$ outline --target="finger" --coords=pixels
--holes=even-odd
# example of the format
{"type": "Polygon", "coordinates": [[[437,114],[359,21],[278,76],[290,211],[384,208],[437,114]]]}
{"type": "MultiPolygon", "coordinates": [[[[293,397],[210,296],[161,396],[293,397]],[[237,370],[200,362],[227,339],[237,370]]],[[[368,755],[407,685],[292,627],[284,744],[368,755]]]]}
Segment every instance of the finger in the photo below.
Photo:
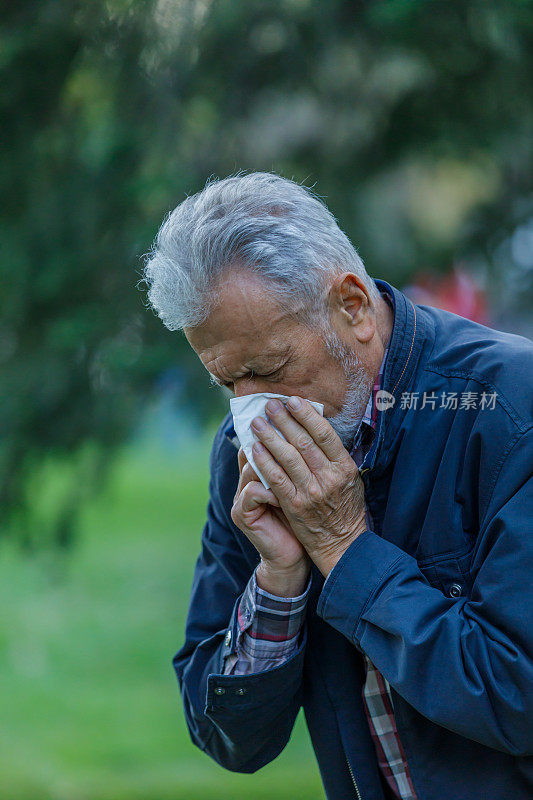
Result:
{"type": "Polygon", "coordinates": [[[253,481],[259,481],[259,478],[252,466],[248,461],[244,466],[241,475],[241,491],[244,486],[253,481]]]}
{"type": "Polygon", "coordinates": [[[253,455],[258,467],[276,496],[280,500],[290,500],[296,492],[295,486],[290,479],[288,475],[265,446],[260,442],[255,442],[253,446],[253,455]]]}
{"type": "Polygon", "coordinates": [[[242,447],[240,447],[238,453],[238,458],[239,472],[242,473],[243,469],[247,462],[247,460],[246,456],[242,447]]]}
{"type": "Polygon", "coordinates": [[[238,457],[239,477],[237,485],[233,499],[233,503],[236,503],[242,489],[243,485],[242,475],[244,468],[248,462],[245,454],[241,446],[238,452],[238,457]]]}
{"type": "MultiPolygon", "coordinates": [[[[257,417],[252,422],[252,427],[255,434],[258,438],[268,449],[293,483],[300,486],[307,485],[311,477],[311,474],[307,465],[301,455],[291,443],[284,440],[274,428],[263,417],[257,417]]],[[[262,467],[258,464],[258,465],[262,472],[262,467]]]]}
{"type": "Polygon", "coordinates": [[[267,415],[286,438],[298,451],[311,471],[314,473],[323,469],[330,463],[328,459],[305,428],[288,412],[284,404],[277,400],[269,400],[266,406],[267,415]]]}
{"type": "Polygon", "coordinates": [[[341,462],[346,459],[347,452],[341,440],[327,419],[320,415],[316,409],[307,401],[295,396],[290,398],[287,403],[287,407],[290,412],[295,418],[307,431],[329,460],[333,462],[341,462]]]}
{"type": "Polygon", "coordinates": [[[241,510],[245,513],[253,511],[258,508],[258,506],[267,504],[279,507],[279,502],[272,491],[266,489],[259,481],[248,483],[243,490],[240,497],[241,510]]]}

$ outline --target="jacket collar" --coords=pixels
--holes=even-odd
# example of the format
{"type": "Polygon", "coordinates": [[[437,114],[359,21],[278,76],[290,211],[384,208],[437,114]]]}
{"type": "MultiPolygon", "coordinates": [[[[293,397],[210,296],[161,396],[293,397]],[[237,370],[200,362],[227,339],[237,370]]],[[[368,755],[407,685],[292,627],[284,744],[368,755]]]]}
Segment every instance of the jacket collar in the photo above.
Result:
{"type": "Polygon", "coordinates": [[[384,396],[389,404],[379,413],[374,441],[362,465],[362,472],[369,470],[381,471],[389,461],[392,454],[394,441],[399,430],[405,412],[400,401],[403,393],[409,391],[414,384],[421,355],[425,344],[431,339],[433,333],[427,315],[420,306],[414,304],[404,293],[382,280],[374,280],[380,291],[387,290],[392,297],[394,309],[394,322],[388,346],[388,353],[383,374],[382,391],[388,393],[384,396]]]}

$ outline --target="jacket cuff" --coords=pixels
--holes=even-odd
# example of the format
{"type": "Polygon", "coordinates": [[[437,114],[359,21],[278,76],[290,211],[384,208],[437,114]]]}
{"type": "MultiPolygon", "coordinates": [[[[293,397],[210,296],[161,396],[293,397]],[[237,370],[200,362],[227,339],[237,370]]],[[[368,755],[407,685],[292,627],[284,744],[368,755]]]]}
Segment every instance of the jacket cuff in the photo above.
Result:
{"type": "Polygon", "coordinates": [[[206,704],[204,710],[205,716],[211,719],[217,724],[221,725],[224,719],[226,727],[234,717],[236,726],[242,730],[243,715],[253,711],[253,716],[245,717],[249,735],[260,728],[264,722],[279,713],[293,700],[301,685],[307,633],[305,627],[302,640],[295,653],[280,665],[246,675],[209,674],[207,678],[206,704]]]}
{"type": "Polygon", "coordinates": [[[399,560],[406,557],[405,551],[371,531],[367,530],[358,536],[341,557],[330,572],[319,596],[316,611],[319,616],[353,642],[357,641],[357,631],[361,617],[372,598],[386,580],[388,574],[399,560]]]}

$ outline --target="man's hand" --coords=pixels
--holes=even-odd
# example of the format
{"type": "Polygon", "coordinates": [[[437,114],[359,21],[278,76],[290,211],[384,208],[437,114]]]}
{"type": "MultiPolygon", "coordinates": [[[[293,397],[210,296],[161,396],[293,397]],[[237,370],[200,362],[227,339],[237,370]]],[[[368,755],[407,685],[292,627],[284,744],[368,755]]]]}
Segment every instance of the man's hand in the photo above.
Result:
{"type": "Polygon", "coordinates": [[[324,418],[306,401],[293,397],[288,402],[287,408],[278,400],[270,400],[266,407],[269,418],[288,440],[284,441],[270,424],[260,417],[253,420],[252,427],[261,442],[254,444],[254,457],[261,471],[271,486],[271,491],[284,514],[288,525],[322,573],[326,577],[348,547],[366,528],[365,519],[364,486],[357,467],[328,421],[324,418]]]}
{"type": "Polygon", "coordinates": [[[310,571],[311,563],[305,549],[291,530],[286,518],[273,492],[264,488],[241,448],[238,457],[240,477],[231,513],[232,520],[249,539],[261,555],[261,562],[256,572],[257,584],[263,589],[275,595],[284,597],[297,596],[303,592],[310,571]]]}

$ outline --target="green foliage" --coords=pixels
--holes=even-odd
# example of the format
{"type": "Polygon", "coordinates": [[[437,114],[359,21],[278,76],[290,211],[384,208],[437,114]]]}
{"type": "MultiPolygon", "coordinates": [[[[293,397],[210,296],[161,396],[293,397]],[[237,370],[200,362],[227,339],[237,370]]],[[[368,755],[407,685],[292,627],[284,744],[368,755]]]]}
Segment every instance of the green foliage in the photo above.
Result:
{"type": "MultiPolygon", "coordinates": [[[[145,307],[137,286],[141,261],[165,213],[213,173],[223,176],[239,169],[271,169],[316,186],[362,253],[371,273],[401,285],[422,268],[447,270],[456,256],[489,273],[497,293],[503,283],[497,268],[512,232],[532,215],[530,146],[533,118],[530,93],[533,20],[532,3],[501,0],[389,1],[369,2],[283,0],[110,0],[85,3],[62,0],[26,0],[4,6],[0,31],[3,129],[0,222],[1,264],[0,387],[0,506],[7,526],[27,543],[39,538],[30,489],[48,463],[76,453],[70,487],[48,521],[49,535],[69,543],[81,497],[104,475],[110,454],[134,426],[158,376],[168,369],[177,370],[196,414],[220,414],[216,392],[196,391],[202,372],[181,336],[168,333],[145,307]]],[[[516,294],[527,295],[532,280],[521,274],[516,294]]],[[[505,257],[506,275],[515,266],[505,257]]]]}
{"type": "MultiPolygon", "coordinates": [[[[0,770],[3,800],[179,800],[267,798],[318,800],[323,797],[317,768],[301,718],[289,747],[272,765],[252,777],[228,773],[191,745],[170,659],[184,640],[185,615],[207,498],[207,461],[209,441],[207,436],[192,450],[184,450],[170,460],[130,450],[121,453],[109,483],[97,500],[88,503],[82,516],[79,546],[62,560],[43,551],[21,560],[14,547],[5,545],[0,552],[0,680],[2,695],[0,770]]],[[[49,488],[60,492],[63,476],[59,470],[49,488]]]]}

